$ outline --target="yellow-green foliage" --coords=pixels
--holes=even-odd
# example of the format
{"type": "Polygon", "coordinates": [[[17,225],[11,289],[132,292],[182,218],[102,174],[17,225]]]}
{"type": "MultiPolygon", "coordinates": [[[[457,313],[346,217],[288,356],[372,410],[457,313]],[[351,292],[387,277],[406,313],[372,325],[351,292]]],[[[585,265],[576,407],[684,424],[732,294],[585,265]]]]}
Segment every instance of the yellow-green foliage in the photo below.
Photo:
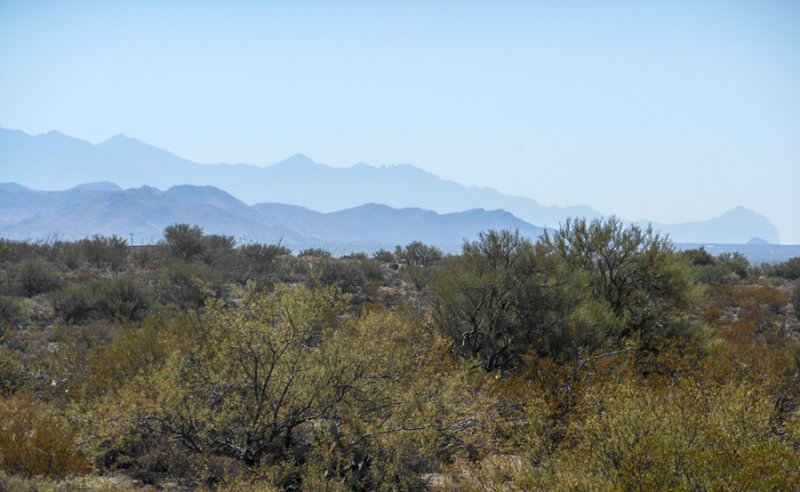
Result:
{"type": "Polygon", "coordinates": [[[348,315],[348,298],[328,287],[301,287],[279,287],[272,293],[247,292],[235,306],[212,301],[200,316],[184,315],[181,322],[165,325],[160,335],[142,328],[136,336],[124,337],[96,353],[95,369],[114,354],[133,362],[134,371],[117,367],[77,391],[102,396],[91,412],[99,455],[116,447],[132,454],[137,442],[156,435],[170,438],[179,452],[230,457],[247,464],[259,466],[261,478],[283,486],[326,470],[333,483],[374,487],[387,479],[399,483],[415,479],[420,468],[432,468],[442,435],[456,434],[464,413],[448,410],[459,404],[469,410],[474,397],[464,393],[463,380],[451,376],[457,367],[447,352],[448,344],[416,320],[400,313],[378,310],[356,316],[348,315]],[[132,361],[141,360],[144,352],[152,365],[146,367],[132,361]],[[100,392],[101,382],[119,390],[100,392]],[[151,336],[157,336],[164,344],[153,345],[151,336]],[[154,345],[165,353],[155,357],[154,345]],[[125,374],[127,381],[118,381],[118,375],[125,374]]]}
{"type": "Polygon", "coordinates": [[[87,462],[76,450],[77,431],[64,417],[60,416],[46,405],[27,395],[16,395],[0,399],[0,467],[7,472],[23,474],[29,476],[42,475],[59,478],[72,473],[81,473],[87,471],[87,462]]]}
{"type": "Polygon", "coordinates": [[[517,404],[517,412],[506,418],[505,429],[512,425],[507,446],[480,460],[453,468],[450,483],[463,490],[505,489],[514,490],[795,490],[800,484],[800,420],[796,402],[800,392],[795,346],[780,326],[779,308],[786,301],[776,289],[766,286],[725,286],[709,290],[710,305],[702,317],[708,322],[716,340],[709,345],[695,346],[675,342],[661,346],[656,354],[629,349],[598,354],[568,363],[538,358],[528,360],[529,373],[508,379],[499,395],[517,404]]]}
{"type": "MultiPolygon", "coordinates": [[[[200,238],[201,249],[172,257],[155,248],[147,252],[148,260],[104,270],[102,280],[68,265],[50,265],[58,250],[0,245],[0,260],[33,262],[63,276],[54,293],[24,300],[23,312],[0,332],[0,489],[92,488],[91,481],[107,489],[138,484],[204,490],[797,490],[800,480],[800,345],[787,333],[790,285],[759,285],[753,275],[731,277],[729,284],[702,286],[687,273],[687,255],[677,255],[665,239],[612,221],[574,224],[550,240],[532,244],[510,233],[490,233],[439,265],[411,265],[400,275],[363,258],[298,260],[279,248],[253,250],[265,263],[254,270],[226,237],[200,238]],[[91,300],[92,286],[107,299],[85,316],[66,316],[62,307],[91,300]],[[152,290],[154,299],[136,311],[120,304],[127,294],[152,290]],[[413,286],[405,276],[411,270],[435,282],[413,286]]],[[[709,260],[696,253],[696,266],[709,260]]]]}

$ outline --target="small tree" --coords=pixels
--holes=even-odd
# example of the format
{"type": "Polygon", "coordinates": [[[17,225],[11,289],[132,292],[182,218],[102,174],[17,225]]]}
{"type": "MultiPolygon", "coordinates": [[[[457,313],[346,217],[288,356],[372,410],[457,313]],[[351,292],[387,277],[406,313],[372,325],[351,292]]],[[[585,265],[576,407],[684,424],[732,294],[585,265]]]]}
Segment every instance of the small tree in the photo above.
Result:
{"type": "Polygon", "coordinates": [[[307,256],[321,258],[331,258],[332,254],[328,251],[321,248],[308,248],[299,252],[298,256],[302,257],[303,256],[307,256]]]}
{"type": "Polygon", "coordinates": [[[109,267],[113,270],[118,270],[127,258],[128,254],[128,245],[126,240],[116,235],[109,237],[96,235],[89,239],[84,240],[80,243],[88,261],[98,268],[102,268],[109,267]]]}
{"type": "Polygon", "coordinates": [[[404,247],[396,246],[394,255],[398,260],[411,266],[418,266],[426,268],[435,264],[441,261],[443,257],[442,251],[433,246],[426,245],[419,241],[414,241],[404,247]]]}
{"type": "Polygon", "coordinates": [[[464,356],[478,358],[485,370],[507,369],[516,365],[524,354],[532,349],[543,351],[549,350],[551,337],[559,331],[557,327],[562,324],[563,314],[561,307],[566,299],[554,273],[555,264],[529,241],[520,237],[518,233],[492,231],[481,235],[478,241],[464,244],[462,255],[447,259],[442,267],[434,274],[433,289],[437,295],[435,303],[435,318],[441,330],[455,342],[456,349],[464,356]]]}
{"type": "Polygon", "coordinates": [[[619,342],[633,335],[646,339],[652,336],[671,336],[685,331],[688,326],[687,314],[698,298],[690,276],[686,258],[676,253],[670,241],[658,235],[649,227],[644,230],[635,225],[625,226],[614,217],[604,220],[596,219],[588,222],[584,219],[570,221],[552,236],[546,234],[543,241],[556,257],[563,261],[572,276],[588,278],[587,300],[598,302],[607,307],[613,315],[609,327],[619,331],[609,334],[619,342]]]}
{"type": "Polygon", "coordinates": [[[202,227],[197,226],[190,226],[187,224],[175,224],[165,228],[164,233],[165,239],[169,247],[171,253],[174,257],[189,261],[203,252],[204,248],[202,227]]]}

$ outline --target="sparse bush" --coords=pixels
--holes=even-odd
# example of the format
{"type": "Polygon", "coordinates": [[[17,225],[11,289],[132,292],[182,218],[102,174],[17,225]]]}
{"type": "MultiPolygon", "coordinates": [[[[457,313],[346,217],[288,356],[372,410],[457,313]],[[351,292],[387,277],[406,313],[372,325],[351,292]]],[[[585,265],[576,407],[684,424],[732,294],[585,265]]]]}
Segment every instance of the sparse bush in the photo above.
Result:
{"type": "Polygon", "coordinates": [[[708,285],[713,285],[730,284],[738,282],[740,278],[725,264],[719,262],[714,264],[696,265],[691,268],[691,272],[694,279],[698,282],[708,285]]]}
{"type": "Polygon", "coordinates": [[[148,289],[131,279],[101,279],[64,288],[51,296],[54,308],[59,316],[67,323],[81,323],[101,317],[114,320],[118,319],[127,320],[142,320],[151,304],[151,295],[148,289]]]}
{"type": "Polygon", "coordinates": [[[301,251],[298,254],[299,257],[307,256],[319,258],[331,258],[332,254],[328,251],[320,248],[309,248],[301,251]]]}
{"type": "Polygon", "coordinates": [[[61,241],[56,243],[55,247],[59,250],[59,261],[70,270],[74,270],[81,266],[83,259],[83,255],[81,251],[81,242],[71,242],[61,241]]]}
{"type": "Polygon", "coordinates": [[[348,260],[328,261],[317,264],[314,270],[316,274],[315,279],[324,285],[330,285],[338,287],[342,292],[353,294],[360,294],[366,291],[370,282],[382,279],[382,272],[379,267],[374,261],[367,259],[360,260],[348,260]]]}
{"type": "Polygon", "coordinates": [[[380,250],[373,253],[373,258],[377,261],[383,263],[392,263],[397,261],[393,253],[385,249],[380,250]]]}
{"type": "Polygon", "coordinates": [[[274,275],[276,281],[287,283],[299,283],[307,281],[310,277],[312,268],[311,263],[306,259],[299,257],[289,256],[276,264],[274,275]]]}
{"type": "Polygon", "coordinates": [[[283,256],[290,255],[292,250],[281,245],[253,244],[238,247],[238,255],[236,264],[237,278],[240,283],[244,284],[249,280],[262,280],[269,275],[275,272],[278,267],[278,259],[283,256]]]}
{"type": "Polygon", "coordinates": [[[206,264],[173,264],[161,276],[157,283],[156,288],[157,297],[162,303],[175,305],[184,310],[195,309],[201,307],[207,299],[221,297],[225,289],[224,283],[221,276],[206,264]]]}
{"type": "Polygon", "coordinates": [[[32,297],[38,294],[49,292],[57,288],[58,284],[58,278],[56,272],[49,264],[37,259],[28,259],[17,265],[13,265],[10,269],[10,283],[15,290],[21,295],[27,297],[32,297]]]}
{"type": "Polygon", "coordinates": [[[129,251],[127,241],[116,235],[109,237],[105,237],[96,235],[90,239],[86,239],[80,242],[81,248],[89,263],[98,268],[110,268],[115,271],[119,269],[127,259],[129,251]]]}

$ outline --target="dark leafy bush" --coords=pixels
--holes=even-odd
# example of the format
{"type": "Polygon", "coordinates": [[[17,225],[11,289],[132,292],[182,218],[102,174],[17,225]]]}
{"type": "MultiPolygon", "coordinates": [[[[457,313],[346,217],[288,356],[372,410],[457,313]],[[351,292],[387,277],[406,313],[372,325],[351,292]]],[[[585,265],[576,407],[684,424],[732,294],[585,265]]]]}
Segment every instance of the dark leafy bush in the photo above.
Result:
{"type": "Polygon", "coordinates": [[[562,274],[571,279],[587,279],[587,288],[583,289],[582,297],[589,302],[607,309],[609,314],[607,336],[610,342],[615,345],[631,340],[638,340],[644,347],[657,345],[662,337],[671,338],[692,337],[694,332],[689,321],[689,314],[699,300],[699,292],[693,285],[688,261],[676,252],[670,241],[654,232],[651,228],[643,229],[635,225],[625,225],[614,217],[603,220],[582,220],[569,221],[552,236],[546,235],[543,242],[567,268],[562,274]]]}
{"type": "Polygon", "coordinates": [[[182,263],[171,265],[167,270],[161,274],[156,286],[156,291],[159,301],[165,304],[173,304],[184,310],[200,308],[208,298],[220,298],[225,291],[225,286],[222,276],[212,268],[204,264],[192,264],[182,263]]]}
{"type": "Polygon", "coordinates": [[[715,258],[702,247],[701,248],[685,250],[680,254],[687,258],[692,265],[712,265],[716,262],[715,258]]]}
{"type": "Polygon", "coordinates": [[[364,293],[368,289],[369,283],[382,279],[382,272],[379,265],[375,262],[367,259],[361,260],[346,260],[328,261],[322,262],[316,265],[314,270],[316,274],[315,278],[324,285],[330,285],[338,287],[342,292],[354,294],[364,293]]]}
{"type": "Polygon", "coordinates": [[[750,268],[749,260],[742,254],[738,252],[733,252],[731,253],[722,253],[717,258],[717,263],[722,265],[741,279],[746,279],[750,268]]]}
{"type": "Polygon", "coordinates": [[[397,245],[394,255],[399,261],[411,266],[419,266],[425,268],[432,266],[440,262],[443,257],[442,251],[433,246],[426,245],[419,241],[414,241],[403,247],[397,245]]]}
{"type": "Polygon", "coordinates": [[[246,284],[250,280],[263,280],[268,276],[274,273],[278,267],[279,258],[286,256],[291,254],[291,250],[283,246],[278,245],[258,244],[251,244],[238,247],[238,254],[235,267],[237,280],[242,284],[246,284]]]}
{"type": "Polygon", "coordinates": [[[164,233],[165,239],[168,246],[173,257],[188,261],[193,259],[201,254],[204,250],[205,246],[203,240],[203,230],[198,226],[190,226],[187,224],[175,224],[165,228],[164,233]]]}
{"type": "Polygon", "coordinates": [[[698,282],[709,285],[718,285],[736,283],[740,278],[725,264],[719,263],[715,264],[696,265],[692,266],[691,271],[693,278],[698,282]]]}
{"type": "Polygon", "coordinates": [[[532,350],[550,350],[547,342],[562,321],[562,300],[554,274],[555,264],[529,241],[507,231],[493,232],[481,235],[478,241],[464,245],[462,255],[449,258],[435,272],[432,287],[436,295],[434,316],[441,331],[454,340],[454,347],[465,357],[478,359],[486,370],[509,369],[519,364],[523,355],[532,350]]]}
{"type": "Polygon", "coordinates": [[[794,257],[785,262],[774,265],[770,271],[770,275],[784,278],[788,280],[795,280],[800,279],[800,257],[794,257]]]}
{"type": "Polygon", "coordinates": [[[234,252],[235,241],[232,236],[228,236],[213,234],[204,236],[201,241],[202,247],[202,259],[206,264],[213,265],[230,265],[234,258],[235,250],[234,252]]]}
{"type": "Polygon", "coordinates": [[[109,237],[105,237],[96,235],[90,239],[86,239],[80,242],[81,249],[87,260],[90,264],[98,268],[110,268],[113,270],[118,270],[128,258],[129,251],[127,241],[116,235],[109,237]]]}
{"type": "Polygon", "coordinates": [[[48,264],[38,259],[28,259],[19,264],[11,266],[9,273],[9,279],[11,284],[19,294],[26,297],[30,297],[56,289],[58,285],[58,277],[55,270],[48,264]]]}
{"type": "Polygon", "coordinates": [[[67,323],[81,323],[102,317],[110,319],[133,320],[142,320],[153,301],[149,289],[131,279],[121,279],[101,279],[68,287],[56,292],[52,296],[53,305],[57,314],[67,323]]]}
{"type": "Polygon", "coordinates": [[[397,261],[393,253],[385,249],[381,249],[373,253],[373,258],[377,261],[383,263],[392,263],[397,261]]]}

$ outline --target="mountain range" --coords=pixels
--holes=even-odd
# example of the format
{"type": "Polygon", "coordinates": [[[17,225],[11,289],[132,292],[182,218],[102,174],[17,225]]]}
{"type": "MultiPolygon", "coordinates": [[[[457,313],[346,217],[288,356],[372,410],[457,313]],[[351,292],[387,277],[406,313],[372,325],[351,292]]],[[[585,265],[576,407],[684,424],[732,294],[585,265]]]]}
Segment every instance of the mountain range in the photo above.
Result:
{"type": "Polygon", "coordinates": [[[218,188],[207,186],[179,185],[164,191],[151,187],[124,189],[112,183],[105,182],[78,186],[65,191],[44,191],[32,190],[14,183],[0,184],[0,237],[19,240],[53,239],[74,240],[97,234],[108,236],[115,234],[128,239],[131,233],[135,244],[152,244],[161,239],[164,227],[179,222],[201,225],[206,233],[231,235],[240,243],[256,242],[281,244],[296,250],[318,247],[340,254],[356,251],[373,251],[419,240],[451,252],[459,250],[463,240],[472,240],[482,231],[493,229],[513,229],[532,239],[543,233],[543,229],[529,224],[504,211],[476,209],[457,213],[441,214],[417,208],[397,209],[377,204],[368,204],[331,213],[316,212],[304,207],[275,203],[263,203],[250,206],[218,188]]]}
{"type": "MultiPolygon", "coordinates": [[[[169,201],[182,185],[213,186],[235,197],[243,214],[234,221],[231,210],[222,209],[228,216],[214,209],[202,209],[215,218],[210,223],[223,222],[223,216],[242,227],[231,225],[229,234],[238,235],[262,220],[264,203],[292,205],[320,215],[310,222],[316,229],[293,227],[285,232],[311,239],[328,237],[326,225],[343,212],[358,210],[376,217],[377,205],[368,205],[369,211],[360,209],[367,204],[382,204],[384,216],[400,210],[453,218],[460,213],[476,214],[480,208],[484,214],[508,212],[529,227],[555,227],[571,217],[601,217],[601,213],[585,205],[566,207],[544,206],[529,198],[508,196],[490,188],[465,186],[441,178],[408,164],[376,167],[361,163],[347,168],[336,168],[317,163],[300,153],[272,166],[262,167],[244,164],[198,164],[129,137],[118,135],[96,145],[55,131],[33,137],[21,131],[0,129],[0,181],[19,184],[29,189],[81,191],[88,195],[111,191],[106,184],[87,187],[85,183],[107,182],[119,185],[115,191],[149,209],[148,200],[169,201]],[[262,203],[248,210],[241,208],[262,203]]],[[[746,243],[752,240],[775,243],[779,241],[777,229],[763,216],[740,207],[707,221],[682,224],[653,224],[655,229],[670,236],[674,242],[707,243],[746,243]]],[[[47,221],[44,216],[38,219],[28,216],[27,225],[14,226],[6,220],[1,235],[40,237],[47,221]]],[[[289,207],[272,215],[263,233],[250,233],[253,238],[269,236],[287,225],[282,218],[291,215],[289,207]]],[[[171,217],[187,216],[179,222],[188,222],[198,211],[181,201],[171,217]]],[[[147,220],[139,213],[139,223],[128,218],[129,232],[150,230],[147,220]]],[[[62,207],[72,207],[85,202],[73,197],[60,197],[60,214],[70,214],[62,207]]],[[[14,216],[9,210],[19,211],[24,205],[4,202],[0,215],[14,216]]],[[[63,225],[58,228],[64,236],[80,233],[76,225],[63,225]]],[[[348,236],[344,232],[330,237],[342,241],[349,237],[365,239],[358,234],[348,236]]],[[[86,226],[102,228],[104,219],[98,216],[95,222],[86,226]]],[[[450,243],[458,243],[462,238],[447,237],[450,243]]],[[[376,234],[382,227],[371,227],[376,234]]],[[[386,217],[384,224],[394,220],[386,217]]]]}

